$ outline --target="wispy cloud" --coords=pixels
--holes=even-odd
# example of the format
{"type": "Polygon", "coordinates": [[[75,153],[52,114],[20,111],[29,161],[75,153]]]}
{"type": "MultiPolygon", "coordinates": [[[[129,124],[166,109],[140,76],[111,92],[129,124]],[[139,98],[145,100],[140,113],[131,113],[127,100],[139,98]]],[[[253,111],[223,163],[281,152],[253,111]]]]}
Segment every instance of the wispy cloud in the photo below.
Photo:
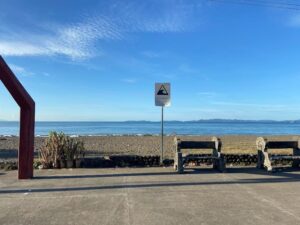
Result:
{"type": "Polygon", "coordinates": [[[138,81],[136,79],[128,78],[126,79],[122,79],[121,81],[125,83],[132,84],[136,83],[138,81]]]}
{"type": "Polygon", "coordinates": [[[115,18],[117,23],[121,23],[121,27],[126,30],[130,32],[156,32],[160,33],[173,32],[179,32],[184,31],[191,28],[192,24],[191,18],[194,12],[195,5],[191,3],[173,0],[174,1],[138,1],[138,2],[129,4],[121,1],[116,5],[114,10],[118,12],[119,17],[115,18]]]}
{"type": "MultiPolygon", "coordinates": [[[[127,34],[139,32],[163,33],[168,32],[180,32],[190,28],[190,18],[192,14],[192,6],[184,3],[177,4],[173,4],[169,1],[163,2],[156,1],[152,2],[139,2],[132,4],[126,4],[122,2],[118,2],[111,7],[110,4],[106,4],[107,10],[104,10],[99,14],[80,16],[82,20],[72,23],[58,23],[50,24],[46,21],[46,25],[40,26],[30,33],[29,31],[23,32],[13,30],[0,34],[0,54],[11,56],[54,56],[61,55],[76,60],[86,59],[97,55],[102,54],[101,47],[102,41],[115,40],[121,40],[125,38],[127,34]]],[[[144,53],[150,57],[156,57],[152,51],[144,53]]],[[[9,28],[9,24],[0,24],[3,27],[9,28]]]]}
{"type": "Polygon", "coordinates": [[[18,75],[27,77],[28,76],[32,76],[35,74],[32,72],[27,70],[23,67],[13,64],[9,64],[10,67],[13,72],[18,75]]]}
{"type": "Polygon", "coordinates": [[[141,55],[146,57],[149,58],[160,58],[161,57],[161,53],[152,51],[144,51],[140,53],[142,54],[141,55]]]}
{"type": "Polygon", "coordinates": [[[34,55],[48,55],[51,53],[48,49],[43,46],[36,46],[30,43],[26,42],[27,41],[21,42],[20,40],[12,41],[6,41],[0,40],[0,53],[4,55],[15,56],[34,55]]]}
{"type": "Polygon", "coordinates": [[[215,97],[217,94],[218,93],[212,92],[197,92],[197,95],[203,97],[215,97]]]}
{"type": "Polygon", "coordinates": [[[229,106],[244,107],[260,109],[277,110],[285,110],[289,107],[287,105],[275,104],[262,104],[250,103],[232,102],[219,102],[218,101],[210,103],[213,105],[229,106]]]}
{"type": "Polygon", "coordinates": [[[189,64],[184,63],[178,66],[180,67],[178,68],[181,72],[188,73],[193,73],[191,74],[195,73],[199,73],[199,70],[196,69],[190,66],[189,64]]]}
{"type": "Polygon", "coordinates": [[[16,36],[13,39],[9,37],[0,37],[0,53],[4,55],[15,56],[46,56],[61,55],[66,56],[72,59],[85,59],[93,56],[97,53],[93,50],[93,46],[97,40],[110,39],[115,39],[119,37],[118,32],[113,28],[113,24],[109,23],[105,18],[98,17],[93,19],[88,19],[87,21],[74,24],[45,26],[46,34],[43,32],[37,33],[27,33],[16,36]]]}
{"type": "Polygon", "coordinates": [[[140,52],[140,56],[141,55],[144,57],[152,59],[169,58],[176,58],[176,54],[168,51],[160,51],[150,50],[147,50],[140,52]]]}
{"type": "Polygon", "coordinates": [[[52,75],[48,74],[50,73],[44,72],[41,74],[46,77],[50,77],[52,75]]]}
{"type": "Polygon", "coordinates": [[[288,25],[291,26],[296,27],[300,27],[300,14],[296,14],[296,15],[291,16],[288,21],[288,25]]]}

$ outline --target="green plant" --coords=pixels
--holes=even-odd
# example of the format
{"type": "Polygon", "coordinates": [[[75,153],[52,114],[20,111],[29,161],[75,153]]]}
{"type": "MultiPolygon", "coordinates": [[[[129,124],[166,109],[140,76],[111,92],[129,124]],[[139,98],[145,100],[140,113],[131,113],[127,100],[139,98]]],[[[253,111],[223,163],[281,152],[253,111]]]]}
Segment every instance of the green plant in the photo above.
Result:
{"type": "Polygon", "coordinates": [[[85,155],[85,150],[84,143],[85,142],[78,140],[76,142],[76,147],[77,149],[75,153],[75,159],[83,158],[85,155]]]}
{"type": "Polygon", "coordinates": [[[66,140],[66,149],[65,147],[64,152],[66,160],[73,160],[82,157],[84,154],[85,147],[84,149],[84,143],[82,141],[78,140],[75,138],[67,137],[66,140]]]}
{"type": "Polygon", "coordinates": [[[58,163],[60,160],[64,160],[64,149],[66,145],[66,136],[64,133],[50,132],[48,138],[47,137],[44,144],[41,148],[40,151],[40,157],[42,165],[46,168],[50,168],[52,167],[56,168],[58,167],[58,163]]]}
{"type": "Polygon", "coordinates": [[[47,137],[44,144],[41,148],[39,152],[40,158],[40,160],[44,168],[49,168],[53,167],[56,168],[58,167],[58,163],[67,160],[73,160],[83,155],[84,155],[84,144],[83,142],[70,137],[61,132],[60,133],[54,132],[50,132],[48,138],[47,137]]]}

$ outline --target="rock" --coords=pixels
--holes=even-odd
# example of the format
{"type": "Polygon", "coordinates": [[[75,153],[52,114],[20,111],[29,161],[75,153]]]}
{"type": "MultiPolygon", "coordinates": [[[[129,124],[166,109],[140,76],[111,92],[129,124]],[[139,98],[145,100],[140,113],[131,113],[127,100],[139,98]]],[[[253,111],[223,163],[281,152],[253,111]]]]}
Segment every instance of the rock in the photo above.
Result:
{"type": "Polygon", "coordinates": [[[18,168],[17,164],[14,162],[9,162],[5,163],[3,170],[4,169],[6,171],[17,170],[18,168]]]}

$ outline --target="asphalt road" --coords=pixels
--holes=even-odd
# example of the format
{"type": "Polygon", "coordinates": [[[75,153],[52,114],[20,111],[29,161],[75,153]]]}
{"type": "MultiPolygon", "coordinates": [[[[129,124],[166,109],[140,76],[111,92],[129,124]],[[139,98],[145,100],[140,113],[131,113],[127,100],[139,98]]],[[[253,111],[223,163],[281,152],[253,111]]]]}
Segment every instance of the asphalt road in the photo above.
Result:
{"type": "Polygon", "coordinates": [[[171,168],[138,168],[120,169],[97,169],[49,170],[35,171],[35,178],[31,180],[17,180],[17,172],[0,172],[0,225],[11,224],[34,224],[38,225],[45,224],[85,224],[89,225],[98,224],[138,225],[159,224],[187,224],[191,225],[210,224],[242,224],[265,225],[300,224],[300,171],[287,170],[270,174],[254,168],[233,168],[222,174],[210,169],[191,170],[181,175],[175,174],[171,168]]]}

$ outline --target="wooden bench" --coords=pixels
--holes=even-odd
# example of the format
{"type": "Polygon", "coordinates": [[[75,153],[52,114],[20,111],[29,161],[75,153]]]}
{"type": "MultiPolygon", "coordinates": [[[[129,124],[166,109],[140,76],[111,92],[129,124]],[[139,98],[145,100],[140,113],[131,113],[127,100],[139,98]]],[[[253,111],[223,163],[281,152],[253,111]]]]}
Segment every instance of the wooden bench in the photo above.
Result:
{"type": "Polygon", "coordinates": [[[273,171],[272,162],[273,160],[280,159],[290,159],[293,161],[292,166],[294,168],[298,168],[300,163],[300,140],[294,141],[268,141],[266,138],[260,137],[256,140],[257,151],[258,149],[258,155],[257,168],[263,169],[267,169],[267,171],[273,171]],[[269,154],[268,149],[287,149],[285,148],[292,149],[293,149],[293,155],[289,155],[273,156],[269,154]]]}
{"type": "Polygon", "coordinates": [[[203,159],[204,157],[203,156],[195,155],[191,154],[183,156],[182,152],[180,151],[183,149],[189,149],[187,150],[196,149],[212,149],[212,155],[210,156],[206,156],[205,158],[207,159],[211,159],[213,164],[213,168],[218,170],[222,173],[225,169],[225,162],[224,158],[221,154],[221,150],[222,144],[221,140],[219,138],[215,137],[212,138],[212,141],[183,141],[176,137],[175,136],[174,143],[175,150],[174,165],[174,169],[180,174],[184,172],[184,165],[187,160],[192,159],[203,159]]]}

